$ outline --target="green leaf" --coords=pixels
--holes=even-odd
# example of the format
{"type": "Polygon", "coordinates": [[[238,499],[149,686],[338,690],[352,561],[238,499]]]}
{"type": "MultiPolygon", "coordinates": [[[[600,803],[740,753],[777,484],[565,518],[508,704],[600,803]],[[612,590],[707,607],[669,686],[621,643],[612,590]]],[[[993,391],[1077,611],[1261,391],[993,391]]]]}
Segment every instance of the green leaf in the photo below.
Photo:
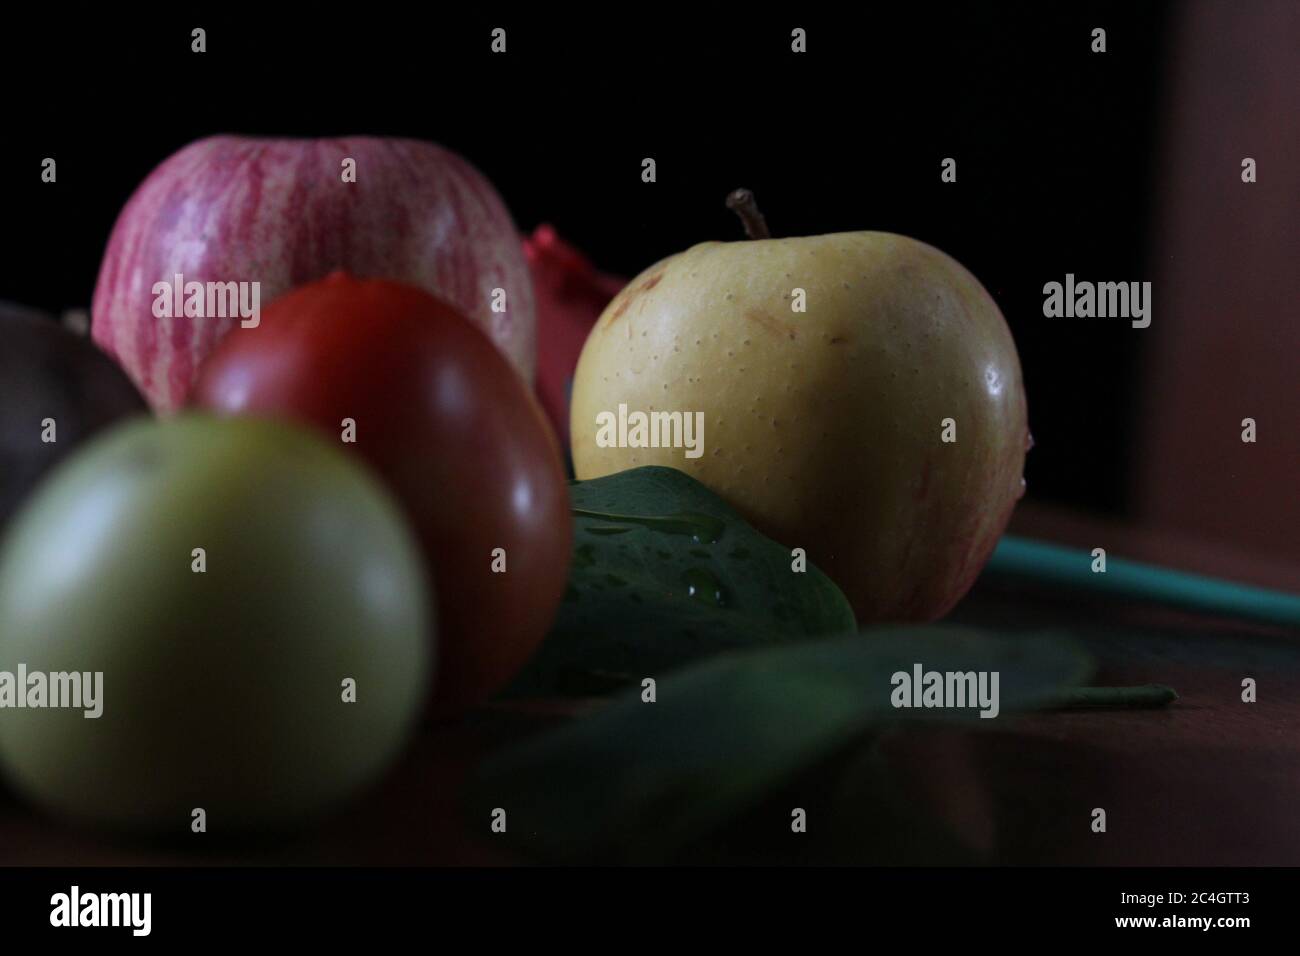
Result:
{"type": "Polygon", "coordinates": [[[626,694],[604,709],[490,757],[473,778],[469,790],[469,811],[482,820],[496,807],[508,808],[508,832],[527,851],[548,859],[614,862],[665,860],[758,802],[763,796],[872,729],[904,720],[961,720],[980,727],[996,726],[1008,714],[1058,703],[1064,691],[1086,680],[1093,665],[1071,640],[1044,632],[1007,638],[969,630],[923,627],[867,631],[847,637],[722,655],[657,682],[655,703],[644,703],[639,689],[626,694]],[[898,710],[891,702],[895,672],[911,673],[917,663],[927,671],[997,671],[1000,717],[980,720],[977,709],[898,710]]]}
{"type": "Polygon", "coordinates": [[[728,504],[693,478],[673,468],[648,466],[570,485],[575,521],[575,543],[570,582],[556,622],[538,654],[509,691],[512,696],[557,694],[596,695],[633,684],[649,673],[661,674],[686,662],[727,650],[854,631],[856,625],[850,605],[833,582],[810,564],[804,572],[792,572],[792,551],[755,531],[728,504]]]}

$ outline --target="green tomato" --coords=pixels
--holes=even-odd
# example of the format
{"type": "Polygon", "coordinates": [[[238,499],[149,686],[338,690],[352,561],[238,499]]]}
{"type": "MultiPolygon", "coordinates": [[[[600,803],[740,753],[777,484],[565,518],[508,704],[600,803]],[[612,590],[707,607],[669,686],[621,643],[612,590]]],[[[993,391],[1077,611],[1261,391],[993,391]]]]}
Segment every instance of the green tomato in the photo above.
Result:
{"type": "Polygon", "coordinates": [[[201,807],[209,832],[272,828],[317,818],[385,771],[404,743],[430,686],[431,611],[419,549],[385,490],[363,467],[297,426],[247,419],[192,417],[124,424],[87,445],[55,471],[15,517],[0,548],[0,682],[25,664],[30,702],[32,672],[102,674],[98,718],[74,708],[0,706],[0,762],[16,789],[58,814],[94,823],[188,833],[201,807]]]}

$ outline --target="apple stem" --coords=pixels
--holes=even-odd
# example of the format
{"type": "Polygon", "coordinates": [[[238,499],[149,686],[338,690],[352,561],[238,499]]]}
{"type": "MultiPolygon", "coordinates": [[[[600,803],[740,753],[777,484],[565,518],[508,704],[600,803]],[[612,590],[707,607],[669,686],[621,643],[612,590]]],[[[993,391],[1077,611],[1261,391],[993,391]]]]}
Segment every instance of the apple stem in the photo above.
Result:
{"type": "Polygon", "coordinates": [[[771,237],[765,220],[757,205],[753,194],[749,189],[738,188],[727,195],[726,206],[738,215],[744,226],[747,236],[753,240],[767,239],[771,237]]]}

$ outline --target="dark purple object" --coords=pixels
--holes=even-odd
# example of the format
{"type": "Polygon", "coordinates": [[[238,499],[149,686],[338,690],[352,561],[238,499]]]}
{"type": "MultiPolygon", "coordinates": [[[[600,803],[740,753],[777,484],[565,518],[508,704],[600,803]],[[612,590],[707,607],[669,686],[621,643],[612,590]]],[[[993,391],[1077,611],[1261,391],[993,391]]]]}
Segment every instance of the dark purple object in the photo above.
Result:
{"type": "Polygon", "coordinates": [[[147,404],[123,372],[88,339],[65,329],[46,313],[0,301],[0,525],[1,529],[44,474],[88,437],[123,418],[148,412],[147,404]]]}

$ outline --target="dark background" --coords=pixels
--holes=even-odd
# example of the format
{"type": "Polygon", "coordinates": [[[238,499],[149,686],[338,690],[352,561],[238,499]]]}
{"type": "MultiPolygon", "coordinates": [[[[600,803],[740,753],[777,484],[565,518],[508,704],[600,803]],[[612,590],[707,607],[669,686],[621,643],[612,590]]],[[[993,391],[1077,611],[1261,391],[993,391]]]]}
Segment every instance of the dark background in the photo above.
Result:
{"type": "Polygon", "coordinates": [[[697,8],[661,13],[659,6],[549,8],[547,17],[492,11],[478,18],[316,5],[291,20],[275,20],[268,8],[70,22],[46,13],[0,39],[11,135],[3,153],[7,255],[0,273],[0,298],[56,309],[88,307],[102,251],[117,212],[138,183],[164,157],[195,138],[221,132],[279,135],[391,134],[431,139],[464,154],[495,182],[523,231],[548,221],[605,270],[628,275],[699,240],[740,238],[739,226],[721,201],[738,184],[754,189],[776,235],[872,229],[912,234],[951,253],[983,281],[1006,315],[1020,351],[1037,445],[1026,467],[1032,497],[1119,516],[1128,513],[1134,406],[1143,358],[1143,335],[1124,321],[1051,321],[1042,317],[1042,285],[1072,272],[1082,280],[1149,280],[1150,222],[1160,188],[1159,151],[1171,6],[1146,2],[1066,8],[1059,4],[873,5],[858,12],[817,12],[801,6],[779,14],[707,15],[697,8]],[[506,56],[489,52],[489,31],[498,24],[509,31],[506,56]],[[807,29],[809,54],[790,53],[791,27],[807,29]],[[40,160],[58,159],[58,185],[39,182],[40,160]],[[207,29],[208,53],[189,52],[193,26],[207,29]],[[1090,52],[1092,27],[1107,28],[1107,53],[1090,52]],[[940,182],[940,161],[957,158],[957,184],[940,182]],[[658,183],[641,183],[640,161],[656,158],[658,183]]]}

